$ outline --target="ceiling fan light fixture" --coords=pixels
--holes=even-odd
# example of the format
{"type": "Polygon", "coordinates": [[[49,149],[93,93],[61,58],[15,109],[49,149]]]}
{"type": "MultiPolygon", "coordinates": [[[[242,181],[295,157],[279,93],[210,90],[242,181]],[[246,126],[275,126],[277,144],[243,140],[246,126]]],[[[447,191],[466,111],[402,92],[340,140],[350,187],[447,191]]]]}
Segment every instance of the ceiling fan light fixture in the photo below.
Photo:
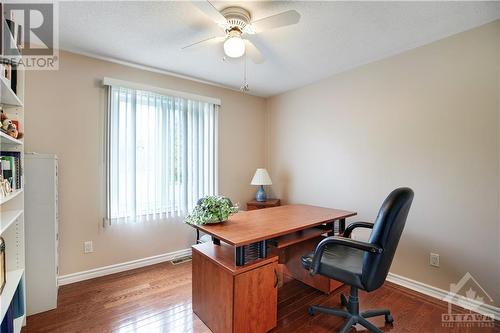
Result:
{"type": "Polygon", "coordinates": [[[224,51],[227,56],[234,58],[238,58],[242,56],[245,52],[245,44],[242,38],[238,35],[232,35],[234,36],[229,36],[224,43],[224,51]]]}

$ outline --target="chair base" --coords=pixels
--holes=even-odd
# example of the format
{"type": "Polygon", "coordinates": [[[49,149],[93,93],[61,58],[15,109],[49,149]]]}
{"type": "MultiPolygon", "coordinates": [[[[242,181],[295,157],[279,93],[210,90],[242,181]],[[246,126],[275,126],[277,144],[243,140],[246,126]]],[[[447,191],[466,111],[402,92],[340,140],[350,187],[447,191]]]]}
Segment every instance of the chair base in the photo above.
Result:
{"type": "Polygon", "coordinates": [[[378,328],[365,318],[369,318],[384,315],[386,323],[392,324],[394,320],[389,309],[368,310],[360,313],[359,308],[358,291],[356,287],[351,287],[349,298],[346,298],[342,293],[340,297],[342,306],[346,307],[347,311],[339,309],[317,306],[313,306],[309,307],[308,311],[311,316],[319,312],[332,315],[343,318],[347,318],[339,333],[347,333],[353,325],[359,324],[366,328],[371,332],[376,333],[383,333],[383,331],[378,328]]]}

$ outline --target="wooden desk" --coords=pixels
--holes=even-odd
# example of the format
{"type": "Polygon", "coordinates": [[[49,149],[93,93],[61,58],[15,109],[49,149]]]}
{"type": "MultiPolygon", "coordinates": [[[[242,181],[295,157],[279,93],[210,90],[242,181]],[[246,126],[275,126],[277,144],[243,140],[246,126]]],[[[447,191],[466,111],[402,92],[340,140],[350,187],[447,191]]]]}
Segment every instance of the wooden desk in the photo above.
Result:
{"type": "Polygon", "coordinates": [[[235,257],[236,265],[240,266],[245,264],[245,245],[257,243],[259,248],[259,258],[265,258],[267,253],[267,241],[282,236],[291,234],[295,232],[326,224],[333,226],[334,221],[339,221],[339,228],[342,232],[345,228],[345,218],[356,215],[355,212],[305,205],[286,205],[265,209],[240,212],[231,216],[228,221],[223,223],[198,226],[193,226],[214,237],[216,243],[221,240],[230,245],[235,247],[235,257]]]}
{"type": "Polygon", "coordinates": [[[344,232],[346,218],[357,214],[353,212],[305,205],[289,205],[285,206],[236,213],[228,221],[222,224],[194,226],[213,237],[214,243],[193,245],[193,310],[204,323],[215,333],[235,332],[240,333],[260,333],[269,331],[276,326],[277,314],[277,289],[285,276],[297,279],[327,293],[341,286],[340,282],[318,275],[312,277],[301,266],[299,257],[312,250],[326,234],[332,234],[335,220],[339,222],[339,231],[344,232]],[[258,246],[258,259],[246,262],[245,251],[250,246],[258,246]]]}

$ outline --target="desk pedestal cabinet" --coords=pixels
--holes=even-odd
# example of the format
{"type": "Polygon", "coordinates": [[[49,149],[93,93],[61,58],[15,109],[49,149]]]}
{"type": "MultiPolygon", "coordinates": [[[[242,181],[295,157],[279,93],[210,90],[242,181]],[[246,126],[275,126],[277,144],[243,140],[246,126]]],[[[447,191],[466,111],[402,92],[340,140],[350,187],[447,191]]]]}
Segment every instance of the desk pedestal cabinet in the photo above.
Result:
{"type": "Polygon", "coordinates": [[[328,294],[343,284],[319,275],[312,277],[300,266],[300,256],[312,251],[324,237],[335,233],[335,225],[338,220],[339,233],[344,232],[345,218],[356,215],[354,212],[304,205],[288,205],[273,208],[253,210],[234,214],[227,223],[193,226],[213,237],[213,243],[198,244],[192,247],[192,281],[193,291],[192,296],[193,312],[215,333],[258,333],[267,332],[277,326],[277,287],[287,278],[299,280],[328,294]],[[258,244],[258,259],[254,260],[245,255],[245,246],[258,244]]]}
{"type": "Polygon", "coordinates": [[[193,310],[202,321],[215,333],[221,333],[232,332],[236,333],[257,332],[266,332],[274,328],[277,324],[278,256],[271,256],[243,266],[235,266],[234,261],[234,248],[225,244],[217,245],[210,243],[205,243],[193,246],[192,290],[193,310]]]}

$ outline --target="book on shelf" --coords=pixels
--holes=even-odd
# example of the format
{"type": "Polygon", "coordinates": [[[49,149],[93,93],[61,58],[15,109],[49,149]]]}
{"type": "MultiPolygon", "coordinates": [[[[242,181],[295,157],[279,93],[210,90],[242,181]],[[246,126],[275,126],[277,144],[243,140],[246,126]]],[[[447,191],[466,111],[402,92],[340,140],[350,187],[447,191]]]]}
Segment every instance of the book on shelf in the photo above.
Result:
{"type": "Polygon", "coordinates": [[[11,64],[4,64],[3,69],[3,70],[2,74],[5,79],[10,82],[11,78],[12,68],[11,69],[11,64]]]}
{"type": "Polygon", "coordinates": [[[10,83],[12,91],[17,95],[17,67],[16,65],[12,65],[11,68],[11,79],[10,83]]]}
{"type": "Polygon", "coordinates": [[[16,40],[17,36],[16,26],[15,22],[11,19],[7,19],[5,20],[9,29],[10,34],[13,39],[16,40]]]}
{"type": "Polygon", "coordinates": [[[5,151],[0,151],[0,173],[3,177],[5,179],[9,181],[13,190],[21,189],[23,186],[23,174],[21,158],[21,152],[5,151]]]}

